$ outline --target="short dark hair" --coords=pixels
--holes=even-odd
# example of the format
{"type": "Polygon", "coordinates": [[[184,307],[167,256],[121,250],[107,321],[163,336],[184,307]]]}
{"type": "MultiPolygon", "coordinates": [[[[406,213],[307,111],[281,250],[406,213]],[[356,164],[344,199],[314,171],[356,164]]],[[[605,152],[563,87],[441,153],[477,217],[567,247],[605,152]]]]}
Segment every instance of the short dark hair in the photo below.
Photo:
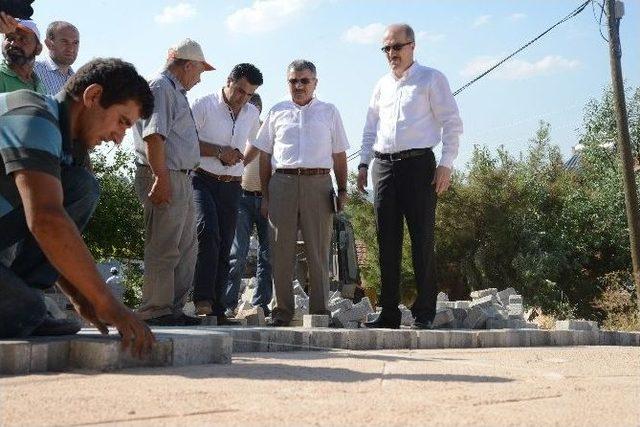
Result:
{"type": "Polygon", "coordinates": [[[96,58],[81,67],[67,82],[64,87],[65,93],[78,99],[91,84],[99,84],[103,89],[100,101],[100,105],[104,108],[131,100],[137,102],[141,108],[141,118],[147,119],[152,114],[154,103],[153,95],[146,80],[140,76],[132,64],[116,58],[96,58]]]}
{"type": "Polygon", "coordinates": [[[263,84],[263,75],[257,67],[252,64],[248,63],[241,63],[234,66],[229,75],[229,79],[235,82],[243,78],[245,78],[250,84],[255,86],[259,86],[263,84]]]}
{"type": "Polygon", "coordinates": [[[75,26],[68,22],[64,21],[52,21],[48,26],[46,32],[46,38],[50,40],[54,40],[57,32],[62,28],[66,27],[73,28],[79,35],[79,30],[75,26]]]}
{"type": "Polygon", "coordinates": [[[305,70],[309,70],[315,77],[317,75],[316,68],[313,62],[303,59],[298,59],[291,62],[287,68],[287,73],[291,72],[289,71],[300,72],[305,70]]]}

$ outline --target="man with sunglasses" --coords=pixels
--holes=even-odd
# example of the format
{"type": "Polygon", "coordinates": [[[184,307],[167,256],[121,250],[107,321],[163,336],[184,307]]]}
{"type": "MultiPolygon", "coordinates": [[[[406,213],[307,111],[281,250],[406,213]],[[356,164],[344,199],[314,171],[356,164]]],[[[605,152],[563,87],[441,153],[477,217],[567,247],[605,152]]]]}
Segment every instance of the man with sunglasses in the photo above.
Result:
{"type": "Polygon", "coordinates": [[[381,313],[376,320],[366,323],[366,327],[383,328],[399,328],[401,319],[399,286],[404,217],[407,223],[411,241],[413,265],[418,295],[411,309],[414,317],[414,329],[430,329],[435,315],[437,288],[435,280],[434,233],[437,196],[449,188],[453,162],[458,152],[459,138],[463,129],[457,106],[446,78],[440,71],[418,64],[414,59],[415,42],[414,31],[407,24],[395,24],[388,27],[384,33],[382,50],[389,64],[391,72],[379,79],[370,102],[362,139],[361,162],[358,168],[358,189],[365,192],[369,163],[374,156],[372,170],[381,274],[381,313]],[[443,147],[438,167],[432,149],[441,142],[443,147]]]}
{"type": "Polygon", "coordinates": [[[293,266],[298,228],[302,231],[309,268],[310,314],[328,314],[327,303],[329,288],[329,256],[333,219],[331,194],[333,186],[329,172],[333,168],[338,187],[338,209],[342,208],[347,198],[346,188],[347,172],[346,151],[349,147],[346,135],[339,112],[335,106],[316,99],[314,93],[317,83],[316,67],[311,61],[295,60],[287,67],[287,77],[292,100],[276,104],[269,112],[254,145],[262,151],[260,159],[260,172],[262,189],[262,215],[268,216],[270,225],[270,244],[276,303],[272,313],[272,326],[288,326],[294,314],[293,279],[293,266]]]}

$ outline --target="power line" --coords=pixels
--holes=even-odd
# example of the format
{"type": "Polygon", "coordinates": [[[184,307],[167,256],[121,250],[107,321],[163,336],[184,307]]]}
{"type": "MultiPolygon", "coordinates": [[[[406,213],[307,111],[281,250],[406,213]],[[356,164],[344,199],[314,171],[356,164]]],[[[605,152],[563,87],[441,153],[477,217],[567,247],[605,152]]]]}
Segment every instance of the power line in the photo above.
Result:
{"type": "MultiPolygon", "coordinates": [[[[561,24],[576,16],[584,10],[588,4],[596,0],[587,0],[563,18],[518,49],[498,62],[490,68],[470,81],[465,84],[454,92],[453,91],[453,96],[455,96],[479,80],[487,75],[517,54],[531,45],[555,28],[561,24]]],[[[350,161],[358,156],[361,152],[361,148],[347,157],[347,161],[350,161]]]]}

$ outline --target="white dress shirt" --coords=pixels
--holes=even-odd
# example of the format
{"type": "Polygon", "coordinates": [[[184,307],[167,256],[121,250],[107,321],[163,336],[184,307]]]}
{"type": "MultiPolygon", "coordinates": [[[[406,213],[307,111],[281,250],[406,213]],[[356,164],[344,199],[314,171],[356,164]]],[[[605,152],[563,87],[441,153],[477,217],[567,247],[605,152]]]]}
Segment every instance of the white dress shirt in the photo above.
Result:
{"type": "MultiPolygon", "coordinates": [[[[218,145],[223,147],[227,146],[238,149],[243,154],[247,143],[253,143],[260,126],[259,111],[253,104],[247,103],[243,106],[234,121],[229,107],[225,102],[221,91],[196,99],[193,104],[192,108],[194,119],[200,140],[204,142],[218,145]]],[[[209,156],[201,156],[199,167],[211,173],[218,175],[242,176],[244,167],[242,162],[232,166],[224,166],[217,157],[209,156]]]]}
{"type": "Polygon", "coordinates": [[[332,104],[323,102],[315,98],[305,106],[300,106],[291,101],[286,101],[276,104],[269,112],[259,132],[254,145],[259,149],[272,155],[272,168],[333,168],[333,161],[332,154],[343,152],[350,148],[340,115],[336,107],[332,104]]]}
{"type": "Polygon", "coordinates": [[[362,138],[361,163],[369,164],[374,151],[382,153],[394,153],[410,149],[434,147],[442,141],[443,147],[439,165],[451,168],[458,153],[459,137],[464,130],[455,101],[446,78],[440,71],[420,65],[415,61],[399,79],[392,73],[383,76],[376,85],[370,103],[362,138]]]}

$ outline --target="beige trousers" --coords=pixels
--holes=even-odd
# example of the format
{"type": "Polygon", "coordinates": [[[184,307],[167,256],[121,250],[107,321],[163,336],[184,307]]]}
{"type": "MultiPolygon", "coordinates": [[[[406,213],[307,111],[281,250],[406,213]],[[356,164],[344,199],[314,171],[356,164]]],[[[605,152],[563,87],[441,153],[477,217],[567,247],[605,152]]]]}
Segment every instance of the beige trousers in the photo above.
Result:
{"type": "Polygon", "coordinates": [[[329,290],[329,262],[333,217],[330,194],[332,183],[330,175],[319,175],[303,176],[275,173],[271,178],[269,185],[269,213],[271,256],[275,293],[275,304],[272,317],[289,323],[294,314],[293,275],[298,228],[300,229],[305,243],[305,250],[309,272],[309,314],[328,314],[327,305],[329,290]]]}
{"type": "Polygon", "coordinates": [[[154,180],[150,168],[138,165],[135,176],[135,188],[139,199],[144,207],[145,237],[144,270],[144,283],[142,301],[137,313],[145,320],[171,314],[177,315],[181,313],[193,281],[197,252],[197,244],[195,224],[195,215],[191,177],[180,171],[169,171],[172,193],[171,203],[167,205],[157,206],[150,201],[148,195],[154,180]]]}

